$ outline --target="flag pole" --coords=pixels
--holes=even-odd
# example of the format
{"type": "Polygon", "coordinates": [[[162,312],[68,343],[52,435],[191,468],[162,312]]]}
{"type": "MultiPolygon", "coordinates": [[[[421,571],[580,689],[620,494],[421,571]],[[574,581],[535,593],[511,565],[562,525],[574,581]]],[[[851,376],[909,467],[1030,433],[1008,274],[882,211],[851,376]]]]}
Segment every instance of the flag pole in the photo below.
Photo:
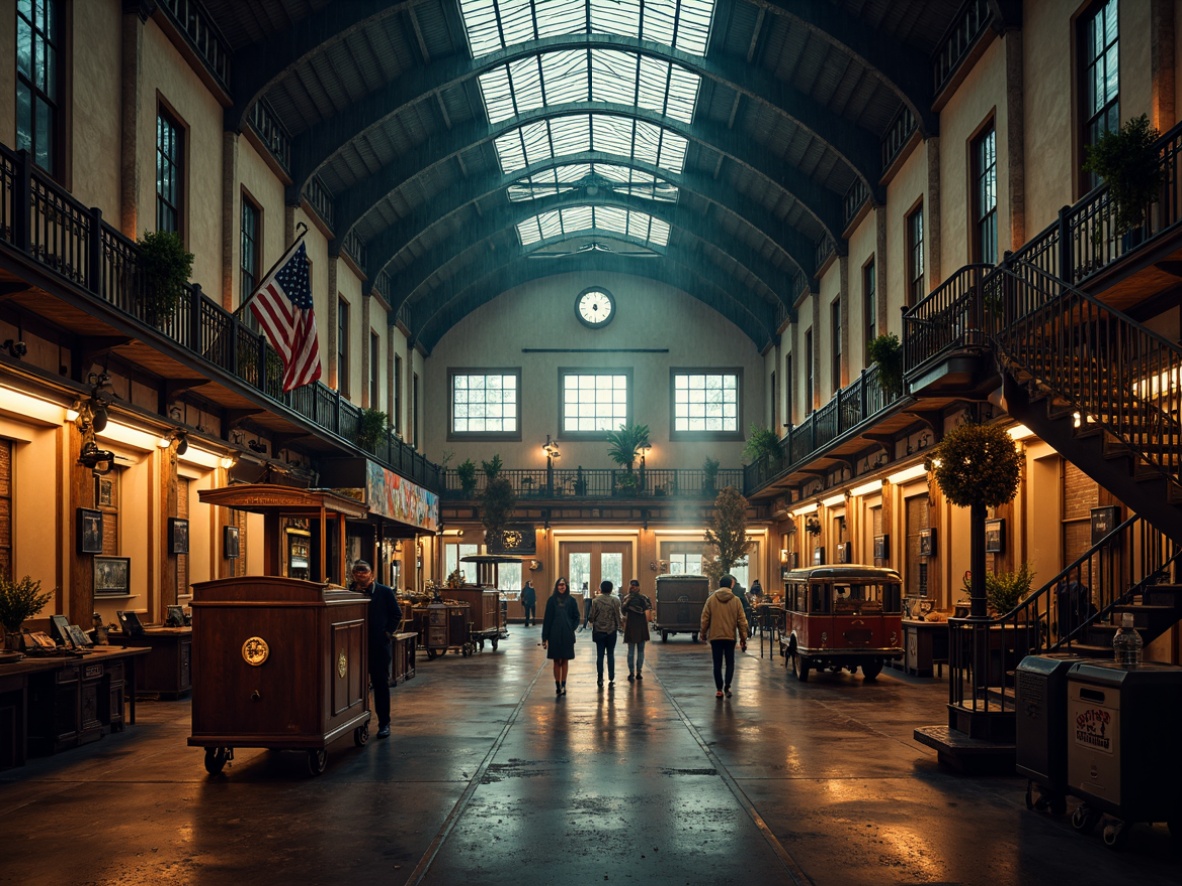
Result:
{"type": "Polygon", "coordinates": [[[301,221],[296,224],[297,235],[294,241],[283,254],[260,279],[259,283],[247,298],[232,312],[233,316],[240,316],[259,292],[265,282],[269,280],[278,268],[288,260],[301,243],[308,230],[307,224],[301,221]]]}

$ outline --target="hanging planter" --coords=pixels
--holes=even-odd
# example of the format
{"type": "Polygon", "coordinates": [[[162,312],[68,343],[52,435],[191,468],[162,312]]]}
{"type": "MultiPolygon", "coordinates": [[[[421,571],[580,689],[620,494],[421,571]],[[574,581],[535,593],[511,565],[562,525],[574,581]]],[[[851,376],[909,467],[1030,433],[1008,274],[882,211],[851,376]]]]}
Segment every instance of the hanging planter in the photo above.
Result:
{"type": "Polygon", "coordinates": [[[194,254],[186,250],[177,233],[157,231],[148,233],[136,243],[138,248],[136,262],[140,285],[139,292],[144,314],[144,320],[154,325],[159,325],[170,321],[186,292],[186,287],[192,273],[194,254]]]}
{"type": "Polygon", "coordinates": [[[990,507],[996,507],[1011,501],[1017,492],[1024,458],[1007,432],[1001,426],[966,423],[949,430],[927,459],[925,465],[934,475],[938,486],[950,503],[962,507],[980,504],[990,507]]]}

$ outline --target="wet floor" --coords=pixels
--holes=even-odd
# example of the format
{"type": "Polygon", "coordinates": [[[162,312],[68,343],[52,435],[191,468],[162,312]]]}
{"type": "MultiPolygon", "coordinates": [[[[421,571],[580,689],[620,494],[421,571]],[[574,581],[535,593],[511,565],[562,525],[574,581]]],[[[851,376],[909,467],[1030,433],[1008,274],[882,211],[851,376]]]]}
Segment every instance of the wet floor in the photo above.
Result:
{"type": "Polygon", "coordinates": [[[205,774],[202,749],[188,748],[189,702],[140,702],[137,725],[94,744],[0,773],[0,884],[264,883],[507,884],[878,884],[1174,884],[1182,883],[1182,861],[1164,825],[1136,825],[1120,853],[1073,829],[1068,818],[1026,810],[1024,778],[966,777],[938,766],[934,752],[912,740],[914,727],[945,722],[946,685],[887,669],[875,684],[847,674],[821,674],[800,685],[756,640],[739,660],[733,698],[715,699],[708,648],[681,636],[650,644],[643,682],[629,684],[621,646],[615,686],[597,689],[590,636],[581,633],[565,697],[557,697],[536,627],[513,626],[498,650],[419,661],[418,676],[392,691],[397,719],[391,739],[356,748],[349,736],[331,746],[326,772],[312,778],[303,754],[240,748],[221,777],[205,774]]]}

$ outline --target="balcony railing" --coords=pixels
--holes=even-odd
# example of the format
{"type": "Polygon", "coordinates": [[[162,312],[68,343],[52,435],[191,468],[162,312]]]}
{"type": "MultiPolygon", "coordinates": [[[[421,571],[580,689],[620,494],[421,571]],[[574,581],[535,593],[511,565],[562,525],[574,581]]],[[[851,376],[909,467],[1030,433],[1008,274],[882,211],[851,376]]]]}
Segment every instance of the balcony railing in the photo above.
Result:
{"type": "MultiPolygon", "coordinates": [[[[713,499],[717,491],[729,486],[740,487],[744,474],[738,469],[719,470],[712,482],[703,469],[633,469],[630,481],[626,469],[576,469],[518,469],[502,470],[499,475],[509,480],[516,495],[521,499],[537,498],[548,499],[654,498],[671,497],[713,499]]],[[[469,500],[480,497],[488,479],[479,471],[474,488],[465,491],[456,469],[446,470],[444,498],[469,500]]]]}
{"type": "MultiPolygon", "coordinates": [[[[307,420],[322,432],[354,445],[360,408],[319,382],[285,394],[280,389],[280,360],[261,335],[205,295],[198,284],[186,285],[186,295],[173,313],[157,317],[143,291],[144,281],[137,268],[138,246],[103,221],[98,209],[87,209],[34,166],[28,152],[14,152],[0,144],[0,239],[71,285],[200,359],[209,367],[228,374],[270,402],[269,407],[307,420]]],[[[373,454],[390,468],[433,491],[442,490],[442,469],[389,433],[373,454]]]]}
{"type": "Polygon", "coordinates": [[[934,95],[938,95],[949,82],[976,42],[986,30],[990,21],[989,0],[968,0],[962,7],[953,23],[940,42],[933,56],[933,75],[934,95]]]}

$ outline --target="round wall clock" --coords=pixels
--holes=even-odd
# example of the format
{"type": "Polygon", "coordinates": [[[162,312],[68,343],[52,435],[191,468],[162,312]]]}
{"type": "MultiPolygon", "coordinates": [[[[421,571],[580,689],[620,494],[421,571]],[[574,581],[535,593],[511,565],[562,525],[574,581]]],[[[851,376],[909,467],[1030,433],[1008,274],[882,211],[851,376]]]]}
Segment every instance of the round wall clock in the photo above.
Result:
{"type": "Polygon", "coordinates": [[[615,305],[614,298],[607,290],[600,288],[590,288],[582,292],[576,297],[575,306],[575,313],[580,322],[590,328],[601,328],[607,325],[615,316],[615,305]]]}

